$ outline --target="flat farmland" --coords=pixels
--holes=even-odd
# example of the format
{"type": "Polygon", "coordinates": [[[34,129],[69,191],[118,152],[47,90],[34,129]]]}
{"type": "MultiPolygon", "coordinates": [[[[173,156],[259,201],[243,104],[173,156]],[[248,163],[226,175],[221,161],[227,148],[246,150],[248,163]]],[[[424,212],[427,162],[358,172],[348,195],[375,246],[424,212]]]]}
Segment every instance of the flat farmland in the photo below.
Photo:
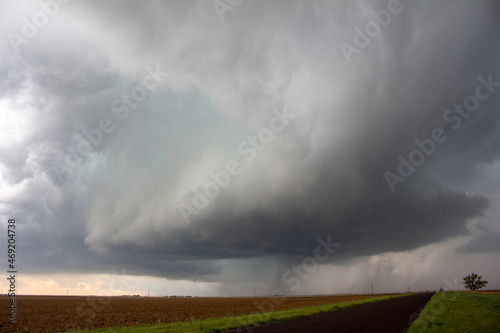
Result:
{"type": "Polygon", "coordinates": [[[202,297],[180,298],[152,297],[100,297],[46,296],[16,296],[16,305],[17,323],[13,325],[8,323],[8,307],[10,299],[6,296],[0,296],[0,305],[4,312],[2,316],[0,328],[2,332],[58,332],[110,327],[119,327],[167,323],[221,317],[225,317],[262,312],[275,311],[309,306],[339,303],[374,298],[382,295],[344,295],[340,296],[281,297],[251,298],[210,298],[202,297]]]}

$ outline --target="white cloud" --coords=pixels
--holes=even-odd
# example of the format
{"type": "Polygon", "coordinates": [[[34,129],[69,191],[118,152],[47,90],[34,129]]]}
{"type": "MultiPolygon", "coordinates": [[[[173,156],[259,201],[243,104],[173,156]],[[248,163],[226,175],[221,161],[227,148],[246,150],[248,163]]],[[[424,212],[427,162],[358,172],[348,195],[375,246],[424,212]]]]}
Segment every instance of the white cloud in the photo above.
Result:
{"type": "MultiPolygon", "coordinates": [[[[353,291],[367,289],[367,277],[388,282],[377,282],[378,288],[405,287],[407,279],[426,288],[468,266],[489,270],[488,262],[474,254],[455,253],[469,234],[481,235],[471,226],[476,223],[497,231],[499,134],[500,120],[495,112],[500,101],[500,93],[493,94],[459,131],[453,131],[442,120],[443,111],[455,103],[461,103],[477,82],[477,75],[500,77],[494,50],[498,50],[497,25],[488,4],[446,2],[438,4],[404,3],[405,9],[348,65],[338,43],[354,39],[355,28],[371,20],[370,11],[385,8],[387,2],[244,2],[221,22],[211,3],[190,1],[134,3],[68,2],[15,56],[7,38],[1,42],[0,94],[0,218],[16,218],[28,241],[25,246],[27,274],[43,274],[54,269],[59,275],[104,272],[115,265],[129,267],[131,275],[166,276],[172,280],[225,281],[230,287],[217,287],[217,293],[237,293],[240,287],[232,283],[239,259],[257,266],[261,257],[273,268],[260,276],[261,283],[269,272],[276,281],[289,262],[307,256],[317,237],[329,234],[342,244],[337,257],[320,269],[317,275],[304,285],[304,293],[329,290],[328,279],[337,276],[336,291],[353,291]],[[447,128],[450,139],[392,194],[381,174],[398,167],[398,155],[407,156],[415,147],[414,140],[425,138],[434,127],[447,128]],[[238,160],[243,170],[187,224],[179,214],[179,203],[192,200],[193,190],[211,181],[210,172],[222,171],[230,160],[238,160]],[[262,149],[255,145],[256,158],[250,163],[237,147],[269,126],[274,110],[286,108],[296,117],[262,149]],[[115,128],[70,167],[70,149],[77,149],[84,132],[99,128],[102,119],[109,119],[115,128]],[[142,84],[151,67],[165,74],[158,87],[137,105],[125,97],[142,84]],[[54,170],[55,161],[67,167],[62,183],[54,170]],[[461,258],[460,265],[447,269],[440,263],[461,258]]],[[[27,5],[3,4],[1,31],[22,33],[23,17],[32,17],[41,7],[37,1],[27,5]]],[[[40,277],[48,287],[60,291],[63,282],[40,277]]],[[[81,276],[82,290],[104,288],[81,276]]],[[[139,291],[142,282],[138,277],[133,283],[139,291]]]]}

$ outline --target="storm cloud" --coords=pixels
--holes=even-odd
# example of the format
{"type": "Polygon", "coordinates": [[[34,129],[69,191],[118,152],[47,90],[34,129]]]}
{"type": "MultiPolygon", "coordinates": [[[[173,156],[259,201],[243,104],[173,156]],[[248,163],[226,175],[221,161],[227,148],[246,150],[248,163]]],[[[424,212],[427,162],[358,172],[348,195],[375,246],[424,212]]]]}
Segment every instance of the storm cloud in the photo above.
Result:
{"type": "Polygon", "coordinates": [[[486,183],[498,180],[500,149],[500,51],[498,5],[493,1],[419,1],[243,1],[226,11],[209,1],[105,1],[47,2],[45,7],[36,2],[2,4],[1,89],[0,174],[2,219],[15,218],[19,227],[20,256],[25,273],[100,273],[124,266],[130,274],[213,282],[230,280],[226,273],[238,270],[238,259],[255,266],[260,259],[281,268],[313,254],[319,236],[341,245],[322,265],[345,265],[365,257],[409,251],[463,237],[472,239],[459,253],[498,252],[498,221],[483,218],[497,201],[490,201],[493,191],[486,183]],[[483,221],[490,233],[478,235],[470,226],[473,221],[483,221]]]}

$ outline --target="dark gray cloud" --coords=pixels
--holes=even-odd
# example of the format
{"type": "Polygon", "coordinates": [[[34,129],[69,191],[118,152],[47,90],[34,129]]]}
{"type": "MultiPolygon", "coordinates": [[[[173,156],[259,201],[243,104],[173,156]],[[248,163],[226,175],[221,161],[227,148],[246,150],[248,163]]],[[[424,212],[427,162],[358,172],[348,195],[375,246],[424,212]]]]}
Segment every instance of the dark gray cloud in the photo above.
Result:
{"type": "Polygon", "coordinates": [[[460,248],[460,251],[467,253],[479,253],[496,252],[500,251],[500,232],[493,232],[489,231],[491,232],[481,234],[474,238],[467,244],[460,248]]]}
{"type": "MultiPolygon", "coordinates": [[[[2,195],[0,215],[17,217],[25,241],[24,256],[26,272],[103,272],[122,265],[132,274],[214,281],[228,269],[220,261],[227,259],[270,257],[280,267],[311,254],[320,235],[342,245],[327,263],[345,263],[352,259],[387,252],[407,251],[469,234],[468,222],[482,217],[489,208],[489,192],[467,186],[480,180],[482,167],[496,168],[500,152],[500,86],[483,84],[485,79],[500,83],[500,25],[494,13],[499,7],[492,1],[401,2],[401,11],[347,61],[339,44],[355,45],[356,31],[375,19],[371,11],[387,9],[387,1],[365,2],[245,2],[224,14],[223,22],[210,2],[187,1],[128,3],[89,1],[69,4],[19,50],[16,57],[4,57],[0,65],[5,142],[0,143],[2,195]],[[194,188],[201,190],[211,180],[210,173],[223,171],[230,160],[237,160],[243,171],[186,222],[179,210],[182,204],[193,207],[194,188]],[[69,149],[78,149],[78,138],[98,127],[105,117],[115,128],[60,179],[53,165],[67,161],[69,149]],[[414,140],[429,142],[438,127],[445,142],[434,144],[435,148],[404,182],[395,182],[393,192],[384,174],[398,174],[399,155],[408,160],[419,147],[414,140]],[[294,116],[252,159],[250,137],[257,136],[283,110],[294,116]],[[131,94],[154,69],[162,73],[160,84],[138,103],[127,104],[122,96],[131,94]],[[476,93],[478,85],[485,97],[476,110],[452,121],[444,114],[476,93]]],[[[491,249],[495,232],[471,241],[463,250],[472,253],[491,249]]],[[[1,27],[5,33],[22,31],[22,21],[11,18],[1,27]]],[[[34,5],[26,9],[12,8],[21,18],[41,9],[34,5]]],[[[13,53],[8,38],[2,43],[2,55],[13,53]]]]}

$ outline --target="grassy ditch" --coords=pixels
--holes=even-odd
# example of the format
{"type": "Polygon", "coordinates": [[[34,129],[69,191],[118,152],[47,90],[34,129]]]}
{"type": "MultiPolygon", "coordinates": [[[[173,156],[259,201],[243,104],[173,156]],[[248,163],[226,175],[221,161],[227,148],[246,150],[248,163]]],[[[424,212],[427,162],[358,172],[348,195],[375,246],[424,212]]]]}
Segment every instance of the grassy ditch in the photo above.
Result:
{"type": "Polygon", "coordinates": [[[451,291],[436,293],[427,304],[424,309],[410,327],[407,333],[429,333],[438,332],[442,333],[453,332],[500,332],[500,295],[493,295],[465,292],[451,291]]]}

